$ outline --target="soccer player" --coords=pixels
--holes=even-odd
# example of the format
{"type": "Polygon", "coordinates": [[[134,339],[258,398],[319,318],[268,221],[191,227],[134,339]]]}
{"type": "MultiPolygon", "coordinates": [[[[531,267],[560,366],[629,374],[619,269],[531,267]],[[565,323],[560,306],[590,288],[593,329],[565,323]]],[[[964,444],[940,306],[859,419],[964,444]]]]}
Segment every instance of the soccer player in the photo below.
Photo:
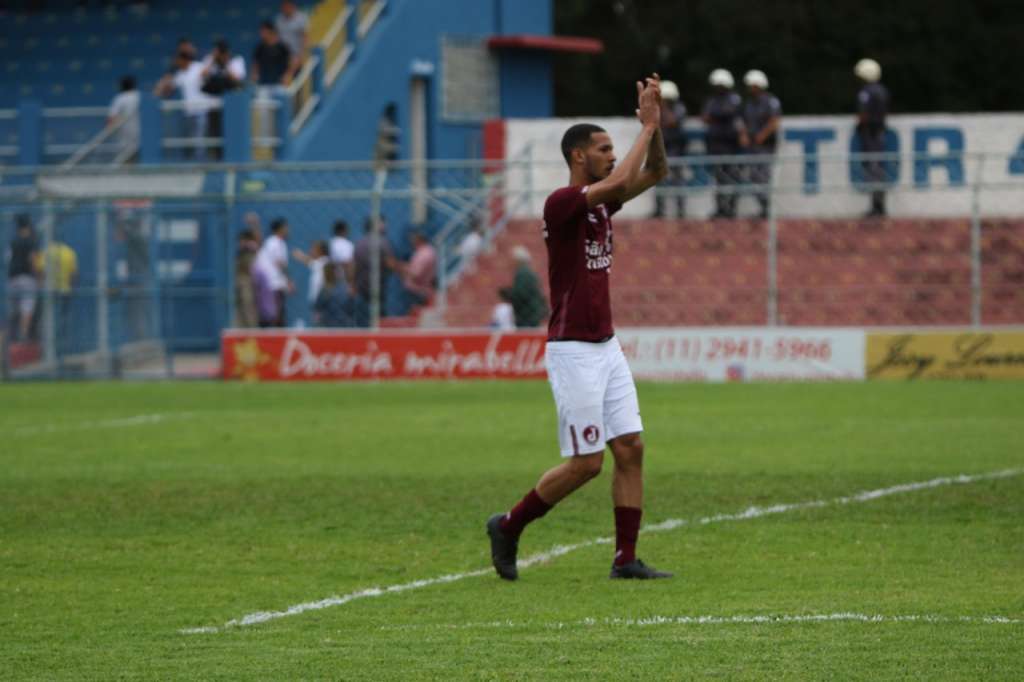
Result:
{"type": "Polygon", "coordinates": [[[611,138],[601,127],[588,124],[573,125],[564,135],[560,146],[570,170],[570,184],[550,194],[544,208],[544,236],[548,252],[548,271],[552,307],[546,347],[546,366],[557,409],[562,463],[543,474],[538,483],[509,513],[493,515],[486,524],[494,567],[501,578],[514,581],[518,576],[516,562],[519,538],[526,525],[547,513],[553,506],[600,473],[606,442],[614,458],[612,490],[616,531],[616,550],[610,577],[645,579],[671,577],[637,560],[635,550],[642,515],[642,426],[634,381],[612,326],[608,279],[612,263],[612,216],[628,201],[652,187],[667,175],[666,153],[660,129],[661,93],[658,75],[637,83],[638,101],[637,115],[643,128],[622,162],[616,166],[611,138]]]}

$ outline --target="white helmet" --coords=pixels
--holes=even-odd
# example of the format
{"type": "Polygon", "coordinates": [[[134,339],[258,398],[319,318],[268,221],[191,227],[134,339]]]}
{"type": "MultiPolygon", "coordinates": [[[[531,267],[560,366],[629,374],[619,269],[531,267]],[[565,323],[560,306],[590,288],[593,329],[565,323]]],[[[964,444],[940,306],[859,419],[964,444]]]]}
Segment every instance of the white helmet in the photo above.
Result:
{"type": "Polygon", "coordinates": [[[729,89],[734,88],[734,79],[731,73],[725,69],[719,68],[712,71],[709,77],[709,81],[710,85],[723,87],[729,89]]]}
{"type": "Polygon", "coordinates": [[[867,82],[873,83],[879,81],[881,77],[881,68],[878,62],[869,58],[865,58],[858,61],[854,68],[854,72],[857,77],[867,82]]]}
{"type": "Polygon", "coordinates": [[[664,100],[678,101],[680,97],[679,89],[673,81],[663,80],[660,85],[661,95],[664,100]]]}
{"type": "Polygon", "coordinates": [[[754,69],[747,72],[744,77],[744,83],[749,87],[756,87],[765,90],[768,88],[768,79],[764,72],[756,69],[754,69]]]}

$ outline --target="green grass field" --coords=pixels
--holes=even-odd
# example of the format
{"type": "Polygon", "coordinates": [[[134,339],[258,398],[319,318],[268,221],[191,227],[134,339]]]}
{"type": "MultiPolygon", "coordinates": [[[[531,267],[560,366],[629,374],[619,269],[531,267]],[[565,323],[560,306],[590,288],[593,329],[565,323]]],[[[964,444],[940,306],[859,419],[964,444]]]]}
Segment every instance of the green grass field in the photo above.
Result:
{"type": "MultiPolygon", "coordinates": [[[[750,519],[699,523],[641,536],[639,555],[678,574],[674,580],[639,583],[607,580],[612,547],[593,543],[525,569],[517,583],[500,582],[492,573],[370,597],[248,626],[224,626],[235,618],[321,599],[490,567],[483,521],[516,501],[557,458],[554,408],[545,382],[485,383],[250,385],[210,383],[1,385],[0,399],[0,679],[685,679],[699,677],[734,679],[1020,679],[1024,665],[1024,474],[901,491],[872,500],[800,508],[750,519]],[[798,619],[845,613],[885,617],[875,621],[798,619]],[[201,626],[217,632],[182,634],[201,626]]],[[[1024,385],[944,382],[816,385],[640,385],[647,452],[647,523],[738,513],[750,507],[823,500],[939,477],[1024,468],[1024,385]]],[[[608,467],[605,473],[523,534],[523,556],[613,534],[608,467]]]]}

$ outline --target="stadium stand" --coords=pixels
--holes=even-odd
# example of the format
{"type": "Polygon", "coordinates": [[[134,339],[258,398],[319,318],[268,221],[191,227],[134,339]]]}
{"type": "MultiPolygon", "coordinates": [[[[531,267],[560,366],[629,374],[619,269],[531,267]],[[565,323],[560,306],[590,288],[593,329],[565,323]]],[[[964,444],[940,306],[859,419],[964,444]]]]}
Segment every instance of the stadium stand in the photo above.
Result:
{"type": "MultiPolygon", "coordinates": [[[[846,326],[960,325],[971,324],[970,220],[891,219],[878,221],[780,219],[778,247],[779,322],[787,325],[846,326]]],[[[760,221],[636,220],[617,221],[612,296],[616,322],[622,326],[702,326],[763,325],[767,323],[767,287],[766,224],[760,221]]],[[[538,220],[515,220],[495,239],[492,251],[480,255],[475,267],[463,274],[448,292],[445,323],[453,327],[485,327],[498,300],[497,289],[510,283],[514,266],[511,251],[518,244],[528,249],[539,269],[547,266],[538,220]]],[[[983,279],[982,322],[986,324],[1012,324],[1024,319],[1024,220],[984,220],[982,246],[983,279]]]]}
{"type": "Polygon", "coordinates": [[[247,59],[257,41],[258,18],[273,16],[279,3],[265,0],[250,0],[208,4],[199,0],[181,0],[170,5],[107,6],[102,10],[82,8],[73,2],[49,2],[46,10],[38,13],[16,13],[5,20],[10,30],[0,41],[0,61],[5,65],[0,74],[0,108],[14,108],[20,99],[33,98],[50,107],[87,106],[105,106],[116,93],[117,79],[125,73],[136,74],[141,90],[148,91],[166,70],[178,37],[188,35],[204,55],[218,38],[225,38],[247,59]]]}

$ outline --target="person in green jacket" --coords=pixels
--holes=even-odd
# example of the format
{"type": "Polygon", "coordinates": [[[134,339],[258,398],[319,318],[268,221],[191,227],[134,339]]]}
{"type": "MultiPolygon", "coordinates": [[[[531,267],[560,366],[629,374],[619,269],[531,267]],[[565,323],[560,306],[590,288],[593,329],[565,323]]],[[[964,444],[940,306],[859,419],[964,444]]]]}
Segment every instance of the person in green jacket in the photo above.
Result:
{"type": "Polygon", "coordinates": [[[517,265],[511,289],[511,302],[515,316],[515,321],[517,328],[530,328],[539,326],[544,323],[548,315],[548,307],[536,273],[532,270],[530,253],[524,246],[516,246],[512,253],[517,265]]]}

